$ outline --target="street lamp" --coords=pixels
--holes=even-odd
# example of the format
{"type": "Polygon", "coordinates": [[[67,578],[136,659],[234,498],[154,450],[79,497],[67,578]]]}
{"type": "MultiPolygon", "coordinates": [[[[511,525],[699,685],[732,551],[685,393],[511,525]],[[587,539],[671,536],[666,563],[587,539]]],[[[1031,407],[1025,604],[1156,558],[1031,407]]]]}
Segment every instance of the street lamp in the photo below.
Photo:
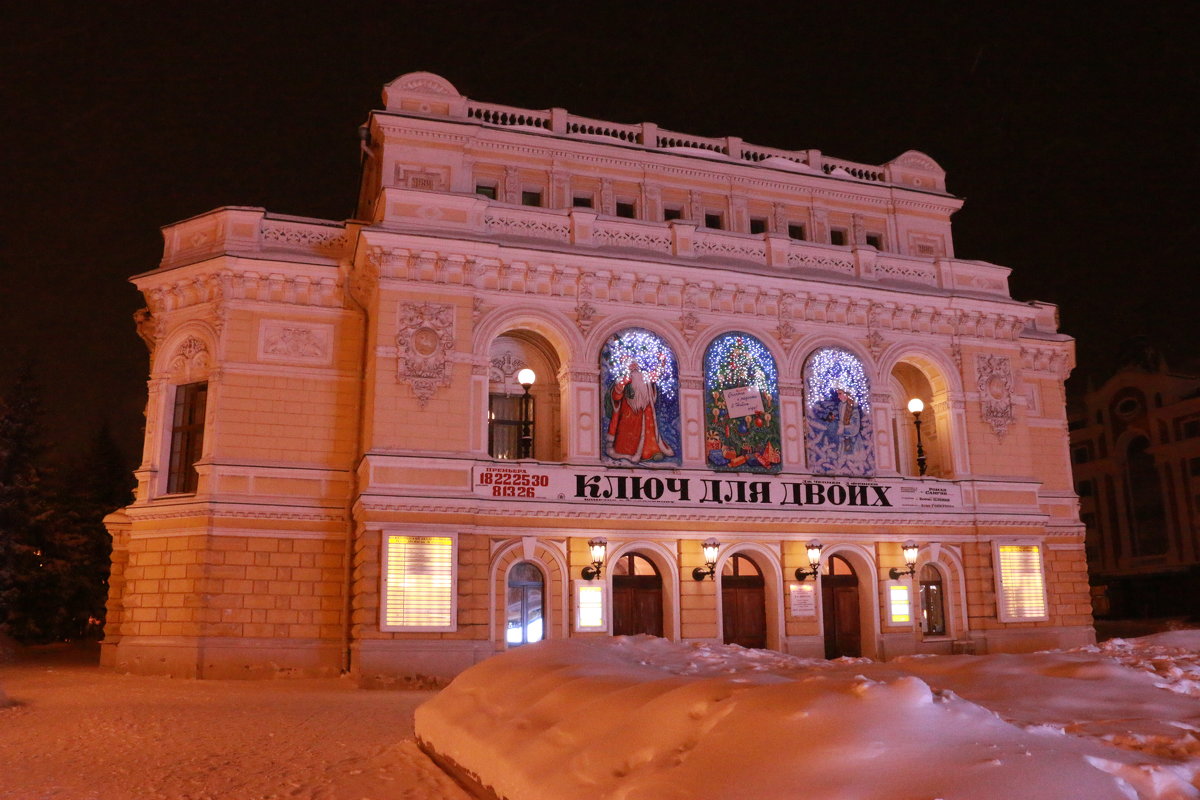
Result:
{"type": "Polygon", "coordinates": [[[906,566],[905,571],[894,567],[890,569],[889,575],[892,580],[898,580],[903,577],[915,574],[915,568],[918,556],[919,548],[915,542],[907,541],[902,546],[903,555],[906,566]]]}
{"type": "Polygon", "coordinates": [[[592,561],[591,565],[583,567],[581,574],[584,579],[590,581],[600,577],[606,556],[607,541],[603,538],[594,538],[588,541],[588,545],[592,561]]]}
{"type": "Polygon", "coordinates": [[[705,567],[695,567],[692,574],[694,580],[701,581],[707,577],[715,580],[715,568],[719,550],[719,542],[715,539],[711,538],[706,540],[702,543],[702,549],[705,563],[705,567]]]}
{"type": "Polygon", "coordinates": [[[916,458],[919,475],[924,477],[927,467],[926,458],[922,443],[921,430],[921,421],[920,416],[924,408],[924,402],[919,398],[915,397],[910,399],[907,405],[908,410],[912,413],[916,432],[916,458]]]}
{"type": "Polygon", "coordinates": [[[821,553],[823,549],[823,545],[819,542],[813,541],[806,546],[808,560],[811,568],[808,571],[798,567],[795,571],[795,578],[799,581],[803,581],[810,576],[815,579],[819,573],[821,553]]]}
{"type": "Polygon", "coordinates": [[[530,390],[536,379],[536,374],[532,369],[524,368],[517,373],[517,380],[524,390],[521,403],[519,449],[518,458],[533,458],[533,399],[530,394],[530,390]]]}

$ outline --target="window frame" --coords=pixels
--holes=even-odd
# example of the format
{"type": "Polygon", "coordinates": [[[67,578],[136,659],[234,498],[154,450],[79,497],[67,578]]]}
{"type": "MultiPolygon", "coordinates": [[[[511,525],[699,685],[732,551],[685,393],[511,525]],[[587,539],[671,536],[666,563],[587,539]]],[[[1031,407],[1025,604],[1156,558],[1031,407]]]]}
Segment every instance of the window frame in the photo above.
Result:
{"type": "Polygon", "coordinates": [[[169,414],[169,433],[166,438],[166,467],[163,486],[164,495],[194,495],[198,492],[199,475],[196,465],[203,457],[208,405],[209,380],[174,385],[170,401],[167,407],[169,414]],[[178,422],[181,410],[188,421],[178,422]],[[196,404],[196,395],[202,395],[203,402],[196,404]]]}
{"type": "Polygon", "coordinates": [[[379,630],[385,632],[447,633],[457,631],[458,607],[458,580],[459,542],[458,533],[426,529],[418,530],[397,527],[380,529],[379,557],[380,561],[379,594],[379,630]],[[450,621],[448,625],[389,625],[387,621],[388,607],[388,583],[391,567],[388,555],[389,539],[394,536],[401,536],[439,538],[448,538],[450,542],[450,585],[448,594],[449,604],[448,617],[450,621]]]}
{"type": "Polygon", "coordinates": [[[1046,575],[1045,551],[1046,547],[1044,541],[1016,540],[1006,539],[992,541],[992,562],[996,600],[996,612],[998,621],[1005,623],[1049,622],[1050,616],[1049,596],[1046,575]],[[1036,547],[1038,556],[1043,614],[1039,616],[1031,615],[1012,615],[1006,609],[1008,596],[1004,583],[1004,577],[1000,555],[1001,547],[1036,547]]]}

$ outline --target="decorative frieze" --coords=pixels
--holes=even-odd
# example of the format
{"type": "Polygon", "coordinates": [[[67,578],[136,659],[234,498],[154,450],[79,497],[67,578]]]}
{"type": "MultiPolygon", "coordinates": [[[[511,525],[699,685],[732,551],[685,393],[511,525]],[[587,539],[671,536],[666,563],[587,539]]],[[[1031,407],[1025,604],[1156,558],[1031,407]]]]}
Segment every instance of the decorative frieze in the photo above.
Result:
{"type": "Polygon", "coordinates": [[[258,357],[260,361],[299,363],[322,365],[331,363],[332,353],[333,326],[304,324],[274,320],[261,320],[259,328],[259,344],[258,357]]]}

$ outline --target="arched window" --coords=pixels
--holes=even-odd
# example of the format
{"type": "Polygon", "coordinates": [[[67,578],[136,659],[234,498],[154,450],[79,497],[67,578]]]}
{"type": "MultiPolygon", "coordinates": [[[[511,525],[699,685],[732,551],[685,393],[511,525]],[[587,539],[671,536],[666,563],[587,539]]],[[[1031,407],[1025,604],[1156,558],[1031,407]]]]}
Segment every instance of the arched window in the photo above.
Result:
{"type": "Polygon", "coordinates": [[[523,561],[514,565],[508,575],[506,599],[507,616],[506,641],[511,647],[542,640],[545,632],[544,605],[544,580],[540,570],[533,562],[523,561]]]}
{"type": "Polygon", "coordinates": [[[805,364],[806,451],[809,470],[814,473],[835,475],[870,476],[876,472],[870,412],[870,387],[862,364],[857,357],[845,350],[830,347],[818,349],[810,355],[805,364]]]}
{"type": "Polygon", "coordinates": [[[1168,543],[1166,536],[1165,502],[1161,492],[1158,472],[1153,453],[1149,452],[1150,442],[1146,437],[1140,436],[1130,442],[1126,451],[1127,493],[1134,548],[1136,556],[1160,555],[1166,552],[1168,543]]]}
{"type": "Polygon", "coordinates": [[[602,403],[601,452],[606,463],[646,466],[680,466],[681,460],[679,398],[676,359],[670,347],[657,335],[639,328],[627,328],[610,337],[600,352],[602,403]]]}
{"type": "Polygon", "coordinates": [[[938,569],[930,564],[926,564],[921,569],[919,579],[920,587],[921,629],[926,636],[936,636],[945,635],[947,631],[945,612],[944,586],[941,574],[938,569]]]}
{"type": "Polygon", "coordinates": [[[708,466],[716,470],[778,473],[782,467],[777,371],[774,359],[768,349],[755,337],[743,332],[731,332],[715,339],[707,348],[704,361],[705,379],[706,456],[708,466]]]}

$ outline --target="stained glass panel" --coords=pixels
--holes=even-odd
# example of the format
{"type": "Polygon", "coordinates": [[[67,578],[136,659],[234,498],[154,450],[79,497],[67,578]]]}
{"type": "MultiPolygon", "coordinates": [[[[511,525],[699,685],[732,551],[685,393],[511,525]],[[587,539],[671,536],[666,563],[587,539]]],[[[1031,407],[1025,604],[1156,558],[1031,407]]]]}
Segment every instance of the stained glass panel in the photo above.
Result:
{"type": "Polygon", "coordinates": [[[869,476],[876,472],[871,428],[869,383],[862,364],[856,356],[840,348],[821,348],[812,353],[805,365],[806,452],[809,470],[817,474],[869,476]]]}
{"type": "Polygon", "coordinates": [[[675,354],[660,337],[644,329],[629,328],[612,335],[603,348],[600,359],[602,398],[601,450],[605,463],[626,465],[678,467],[681,463],[678,379],[675,354]]]}
{"type": "Polygon", "coordinates": [[[715,470],[778,473],[782,466],[780,425],[778,415],[778,374],[773,356],[757,338],[744,332],[733,332],[717,338],[708,347],[704,360],[705,378],[706,458],[708,465],[715,470]]]}

